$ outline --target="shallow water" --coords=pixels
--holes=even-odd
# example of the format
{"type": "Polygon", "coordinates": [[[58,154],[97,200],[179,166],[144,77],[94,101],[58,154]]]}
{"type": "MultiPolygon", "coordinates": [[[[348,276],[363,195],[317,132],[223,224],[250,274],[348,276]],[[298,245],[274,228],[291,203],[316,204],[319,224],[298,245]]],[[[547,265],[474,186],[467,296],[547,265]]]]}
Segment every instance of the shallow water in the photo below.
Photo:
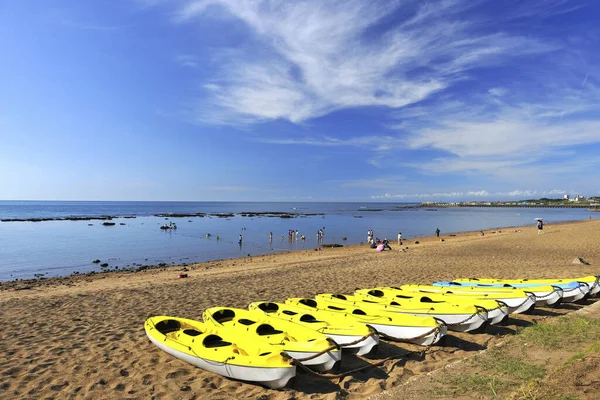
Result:
{"type": "Polygon", "coordinates": [[[203,202],[0,202],[0,219],[81,216],[138,216],[134,219],[114,218],[115,226],[103,226],[101,221],[0,222],[0,281],[33,277],[37,274],[56,276],[102,270],[93,260],[98,259],[109,264],[109,268],[138,265],[175,264],[189,263],[318,247],[316,232],[324,228],[324,243],[355,244],[367,241],[367,229],[373,229],[376,237],[390,239],[393,248],[398,231],[402,232],[404,238],[433,235],[437,227],[444,234],[512,226],[533,225],[537,217],[543,218],[547,223],[600,217],[599,213],[589,212],[584,209],[440,208],[435,211],[422,208],[406,208],[407,204],[395,203],[287,203],[203,202]],[[324,213],[325,215],[305,216],[289,219],[274,217],[244,217],[237,215],[231,218],[203,217],[166,218],[152,216],[158,213],[199,213],[271,212],[324,213]],[[287,237],[290,229],[297,230],[307,239],[290,242],[287,237]],[[168,222],[176,222],[178,229],[165,231],[159,227],[168,222]],[[237,244],[240,233],[243,237],[242,245],[237,244]],[[268,240],[272,230],[273,242],[268,240]]]}

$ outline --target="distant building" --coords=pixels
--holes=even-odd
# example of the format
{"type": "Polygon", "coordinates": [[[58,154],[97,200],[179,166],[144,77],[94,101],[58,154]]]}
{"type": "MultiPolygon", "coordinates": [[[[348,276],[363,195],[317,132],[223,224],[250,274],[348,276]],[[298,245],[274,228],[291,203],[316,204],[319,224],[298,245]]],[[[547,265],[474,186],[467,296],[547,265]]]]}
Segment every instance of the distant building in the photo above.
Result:
{"type": "Polygon", "coordinates": [[[573,202],[577,202],[584,201],[586,197],[576,194],[574,198],[570,198],[569,201],[573,202]]]}
{"type": "Polygon", "coordinates": [[[569,194],[565,194],[564,196],[564,200],[569,200],[569,194]]]}

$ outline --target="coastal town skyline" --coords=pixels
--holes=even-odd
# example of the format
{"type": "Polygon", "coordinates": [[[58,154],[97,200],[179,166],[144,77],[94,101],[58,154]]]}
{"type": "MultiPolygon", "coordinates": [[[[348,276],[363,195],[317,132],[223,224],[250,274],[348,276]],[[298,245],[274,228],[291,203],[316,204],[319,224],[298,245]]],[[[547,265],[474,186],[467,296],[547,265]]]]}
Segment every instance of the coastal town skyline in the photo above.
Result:
{"type": "Polygon", "coordinates": [[[600,4],[562,0],[494,1],[320,1],[130,0],[105,4],[67,0],[39,3],[26,0],[0,4],[0,39],[4,61],[0,67],[0,200],[320,201],[497,201],[581,194],[599,196],[600,102],[598,41],[600,4]]]}

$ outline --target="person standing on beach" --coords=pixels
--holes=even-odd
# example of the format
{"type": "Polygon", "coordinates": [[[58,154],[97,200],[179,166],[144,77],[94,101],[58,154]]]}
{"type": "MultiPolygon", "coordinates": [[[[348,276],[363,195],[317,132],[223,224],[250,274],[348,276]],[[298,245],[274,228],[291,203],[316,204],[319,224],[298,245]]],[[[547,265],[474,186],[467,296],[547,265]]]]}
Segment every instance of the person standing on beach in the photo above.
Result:
{"type": "Polygon", "coordinates": [[[398,234],[398,245],[401,245],[402,243],[402,235],[400,231],[398,234]]]}
{"type": "Polygon", "coordinates": [[[436,237],[440,238],[439,237],[440,233],[441,232],[439,228],[437,228],[435,232],[436,233],[436,237]]]}
{"type": "Polygon", "coordinates": [[[272,230],[270,233],[270,241],[272,241],[273,235],[272,230]]]}
{"type": "Polygon", "coordinates": [[[538,220],[537,224],[538,234],[543,234],[543,222],[540,218],[540,220],[538,220]]]}

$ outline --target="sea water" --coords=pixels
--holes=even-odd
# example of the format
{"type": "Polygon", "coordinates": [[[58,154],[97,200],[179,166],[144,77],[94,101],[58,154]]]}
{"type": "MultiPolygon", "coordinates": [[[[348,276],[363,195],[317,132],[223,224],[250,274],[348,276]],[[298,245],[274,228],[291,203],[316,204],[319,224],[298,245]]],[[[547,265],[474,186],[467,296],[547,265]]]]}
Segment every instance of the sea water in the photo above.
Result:
{"type": "Polygon", "coordinates": [[[581,209],[498,208],[418,208],[416,204],[396,203],[315,203],[253,202],[32,202],[0,201],[0,219],[10,219],[114,216],[115,226],[104,226],[101,220],[82,221],[0,222],[0,281],[38,277],[60,276],[101,270],[98,264],[91,263],[97,259],[109,264],[109,268],[131,268],[135,266],[164,264],[171,265],[315,248],[322,243],[349,245],[367,242],[367,230],[372,229],[376,237],[390,240],[393,248],[399,231],[406,238],[433,235],[438,227],[443,235],[454,233],[535,224],[535,218],[543,218],[547,225],[557,222],[598,218],[600,214],[581,209]],[[162,213],[199,213],[218,214],[234,213],[233,217],[222,218],[217,216],[169,218],[154,216],[162,213]],[[243,217],[238,214],[245,212],[283,212],[300,215],[290,219],[263,216],[243,217]],[[299,230],[298,238],[304,234],[305,240],[289,240],[288,230],[299,230]],[[161,224],[177,223],[177,230],[160,230],[161,224]],[[324,238],[320,243],[316,235],[319,230],[323,230],[324,238]],[[237,243],[241,233],[242,243],[237,243]],[[273,231],[273,240],[268,236],[273,231]],[[123,216],[136,216],[127,219],[123,216]],[[309,216],[304,214],[323,214],[309,216]]]}

